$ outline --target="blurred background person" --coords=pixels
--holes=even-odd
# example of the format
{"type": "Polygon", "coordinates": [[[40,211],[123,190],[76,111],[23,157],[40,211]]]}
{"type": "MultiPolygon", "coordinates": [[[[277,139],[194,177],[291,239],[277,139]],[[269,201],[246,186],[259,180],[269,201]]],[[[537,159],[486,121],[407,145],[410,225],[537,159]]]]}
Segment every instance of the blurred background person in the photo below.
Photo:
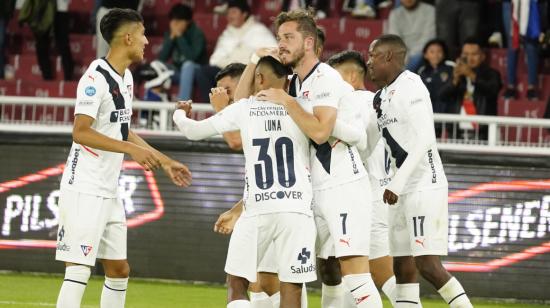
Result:
{"type": "MultiPolygon", "coordinates": [[[[461,57],[456,60],[456,65],[454,68],[451,82],[445,83],[441,89],[440,96],[441,100],[448,103],[446,109],[449,113],[453,113],[467,115],[497,115],[497,106],[498,94],[502,86],[501,78],[499,72],[492,68],[485,62],[486,56],[478,40],[473,39],[467,39],[462,47],[461,57]]],[[[469,122],[467,123],[460,123],[460,128],[468,131],[472,131],[477,128],[469,122]]],[[[487,127],[485,126],[479,129],[479,139],[487,139],[487,127]]]]}
{"type": "Polygon", "coordinates": [[[194,81],[194,72],[201,65],[205,65],[208,61],[206,41],[204,33],[196,24],[192,19],[193,13],[192,9],[188,6],[183,4],[176,4],[171,9],[169,13],[169,31],[164,34],[164,38],[161,50],[158,56],[159,60],[165,63],[170,63],[174,67],[176,72],[172,77],[174,82],[179,83],[179,90],[177,98],[180,100],[190,100],[194,81]]]}
{"type": "Polygon", "coordinates": [[[449,56],[452,60],[460,54],[460,48],[468,38],[477,36],[480,22],[480,13],[483,0],[435,0],[436,18],[436,29],[437,37],[445,41],[449,51],[449,56]]]}
{"type": "Polygon", "coordinates": [[[96,57],[99,58],[106,56],[109,49],[108,43],[104,39],[101,34],[100,27],[100,21],[111,9],[116,8],[126,8],[135,10],[140,11],[144,0],[96,0],[96,7],[98,7],[97,11],[95,15],[96,25],[96,57]]]}
{"type": "Polygon", "coordinates": [[[430,96],[433,106],[434,113],[440,113],[445,112],[445,103],[441,101],[440,93],[440,89],[445,85],[453,80],[453,75],[455,63],[447,59],[447,48],[443,40],[437,39],[432,39],[423,47],[423,63],[417,72],[420,76],[430,92],[430,96]]]}
{"type": "MultiPolygon", "coordinates": [[[[441,97],[440,89],[446,84],[452,82],[454,66],[454,62],[448,60],[447,55],[447,49],[444,41],[437,39],[429,40],[423,48],[423,63],[417,72],[420,76],[429,91],[434,113],[445,113],[447,104],[441,97]]],[[[442,128],[440,123],[436,123],[436,133],[437,137],[441,137],[442,128]]]]}
{"type": "Polygon", "coordinates": [[[15,7],[15,0],[3,0],[0,4],[0,79],[4,79],[5,75],[4,76],[5,57],[6,35],[6,29],[9,22],[13,14],[15,7]]]}
{"type": "Polygon", "coordinates": [[[277,46],[273,33],[263,24],[255,19],[251,14],[251,10],[246,0],[228,0],[227,19],[228,23],[226,28],[219,37],[209,61],[209,65],[203,65],[195,69],[195,73],[194,77],[200,91],[199,98],[202,103],[208,101],[211,88],[215,87],[215,76],[221,69],[232,63],[247,63],[251,56],[258,48],[265,47],[273,47],[277,46]]]}
{"type": "Polygon", "coordinates": [[[518,97],[516,88],[517,84],[517,65],[520,47],[523,47],[526,55],[527,61],[528,82],[527,97],[530,100],[536,100],[538,96],[536,91],[538,79],[539,45],[539,39],[541,35],[541,22],[539,9],[537,1],[531,0],[525,0],[523,1],[515,0],[503,2],[502,9],[503,22],[507,39],[507,65],[506,76],[507,86],[503,96],[508,99],[518,97]]]}
{"type": "Polygon", "coordinates": [[[416,0],[401,0],[401,6],[392,10],[389,16],[388,23],[388,33],[398,35],[402,38],[406,45],[408,50],[407,55],[407,61],[406,68],[411,71],[415,72],[421,64],[423,57],[422,50],[425,44],[431,39],[435,38],[436,34],[435,19],[435,10],[433,6],[416,0]]]}
{"type": "Polygon", "coordinates": [[[54,38],[57,51],[60,55],[64,74],[64,80],[73,80],[74,63],[71,52],[69,42],[69,16],[68,9],[70,0],[44,0],[40,1],[30,0],[26,0],[24,3],[19,15],[19,23],[25,22],[28,23],[33,33],[35,41],[37,61],[41,71],[44,80],[52,80],[56,77],[52,68],[50,49],[51,39],[52,33],[54,38]]]}

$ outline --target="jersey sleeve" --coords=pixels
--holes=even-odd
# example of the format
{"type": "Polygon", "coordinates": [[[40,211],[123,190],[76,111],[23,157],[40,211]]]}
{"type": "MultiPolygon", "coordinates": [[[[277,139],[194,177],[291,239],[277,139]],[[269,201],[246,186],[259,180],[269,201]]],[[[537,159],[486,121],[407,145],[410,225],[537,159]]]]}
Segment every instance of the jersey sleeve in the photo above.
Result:
{"type": "Polygon", "coordinates": [[[346,94],[352,91],[352,88],[344,81],[338,76],[331,74],[323,74],[315,81],[315,85],[311,94],[310,98],[312,102],[312,107],[332,107],[338,109],[341,98],[346,94]]]}
{"type": "Polygon", "coordinates": [[[238,101],[234,103],[229,105],[221,111],[217,113],[208,119],[219,134],[221,134],[229,131],[233,131],[240,130],[240,126],[241,127],[244,109],[247,105],[249,99],[245,98],[238,101]]]}
{"type": "Polygon", "coordinates": [[[83,114],[91,117],[97,119],[99,109],[108,86],[104,78],[100,74],[92,72],[86,72],[84,76],[82,76],[78,84],[77,90],[75,110],[74,115],[83,114]]]}
{"type": "Polygon", "coordinates": [[[416,141],[400,168],[396,172],[394,177],[387,189],[399,195],[403,190],[408,180],[421,161],[424,156],[427,152],[436,142],[434,127],[433,114],[431,108],[431,103],[428,91],[422,91],[421,87],[411,84],[421,89],[409,92],[411,95],[400,97],[403,112],[407,115],[410,124],[410,128],[416,137],[416,141]]]}

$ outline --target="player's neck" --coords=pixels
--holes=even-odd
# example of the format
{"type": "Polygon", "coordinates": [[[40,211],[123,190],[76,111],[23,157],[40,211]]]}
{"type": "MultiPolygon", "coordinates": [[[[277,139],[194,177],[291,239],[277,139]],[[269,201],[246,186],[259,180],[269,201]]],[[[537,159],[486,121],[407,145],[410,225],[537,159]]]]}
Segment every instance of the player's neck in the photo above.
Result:
{"type": "Polygon", "coordinates": [[[404,70],[401,68],[395,68],[394,70],[390,71],[387,77],[384,81],[384,83],[382,86],[382,87],[386,87],[393,83],[404,70]]]}
{"type": "Polygon", "coordinates": [[[110,49],[106,57],[105,57],[108,62],[112,67],[120,76],[124,76],[125,70],[129,67],[132,62],[132,60],[128,58],[128,57],[126,53],[118,52],[112,49],[110,49]]]}
{"type": "Polygon", "coordinates": [[[318,64],[320,60],[315,56],[310,56],[312,57],[304,57],[300,63],[294,68],[294,72],[298,75],[300,82],[303,82],[304,80],[314,67],[318,64]]]}

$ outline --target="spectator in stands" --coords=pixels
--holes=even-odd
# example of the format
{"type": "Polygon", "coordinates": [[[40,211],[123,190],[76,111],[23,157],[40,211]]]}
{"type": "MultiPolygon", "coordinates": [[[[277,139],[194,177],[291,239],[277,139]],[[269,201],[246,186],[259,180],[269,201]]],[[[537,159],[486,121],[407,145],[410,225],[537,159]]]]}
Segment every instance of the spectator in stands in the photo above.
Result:
{"type": "Polygon", "coordinates": [[[507,38],[507,87],[503,97],[508,98],[517,98],[517,92],[516,88],[517,82],[517,64],[520,45],[523,45],[527,58],[528,83],[527,96],[528,100],[534,100],[538,98],[536,87],[538,80],[539,39],[541,32],[541,25],[540,14],[537,2],[512,0],[513,1],[504,1],[502,7],[502,13],[505,31],[507,38]]]}
{"type": "MultiPolygon", "coordinates": [[[[443,101],[448,103],[446,110],[449,113],[473,115],[497,115],[497,105],[498,93],[502,86],[501,79],[499,72],[488,66],[485,61],[485,54],[478,40],[474,39],[467,39],[463,45],[461,57],[456,61],[456,65],[453,71],[451,82],[444,84],[441,89],[440,97],[443,101]]],[[[480,137],[486,137],[486,127],[480,128],[480,137]]],[[[474,129],[476,127],[465,127],[470,123],[465,123],[463,129],[468,130],[474,129]]]]}
{"type": "MultiPolygon", "coordinates": [[[[210,102],[215,112],[218,113],[234,101],[234,94],[241,76],[247,65],[240,63],[231,63],[216,74],[216,87],[211,89],[211,93],[209,95],[210,102]]],[[[223,133],[223,137],[230,148],[239,152],[242,148],[242,142],[240,136],[240,132],[236,131],[237,132],[229,132],[223,133]]]]}
{"type": "Polygon", "coordinates": [[[0,3],[0,79],[4,79],[5,52],[5,41],[6,31],[7,27],[15,8],[15,0],[5,0],[0,3]]]}
{"type": "Polygon", "coordinates": [[[193,22],[192,18],[193,12],[189,6],[182,4],[175,4],[169,12],[170,26],[169,32],[165,33],[162,47],[158,57],[159,60],[165,63],[171,62],[174,67],[176,72],[172,78],[174,82],[179,82],[179,88],[178,99],[183,100],[190,100],[194,81],[194,71],[201,65],[207,64],[208,60],[207,56],[206,39],[202,30],[193,22]]]}
{"type": "MultiPolygon", "coordinates": [[[[452,82],[454,63],[447,60],[447,49],[444,42],[438,39],[432,39],[423,47],[423,65],[419,68],[418,73],[429,91],[434,113],[442,113],[446,112],[447,103],[441,99],[440,90],[445,84],[452,82]]],[[[442,129],[441,124],[436,124],[436,135],[440,137],[442,129]]]]}
{"type": "Polygon", "coordinates": [[[37,13],[38,10],[34,10],[37,14],[31,13],[26,20],[30,25],[34,35],[35,39],[37,60],[44,80],[54,80],[54,72],[52,68],[50,53],[50,45],[51,41],[50,34],[53,30],[56,48],[61,57],[65,80],[72,80],[73,76],[74,64],[69,43],[69,19],[68,8],[70,0],[57,0],[50,4],[50,2],[43,2],[42,5],[53,5],[54,9],[50,11],[45,7],[42,8],[47,12],[53,12],[53,19],[46,15],[50,13],[37,13]],[[52,22],[46,27],[34,27],[36,20],[47,20],[52,22]],[[31,21],[35,18],[35,22],[31,21]]]}
{"type": "MultiPolygon", "coordinates": [[[[171,82],[172,82],[171,77],[174,73],[174,71],[170,69],[163,63],[161,61],[155,60],[148,64],[143,64],[133,73],[136,86],[138,85],[144,84],[144,94],[142,99],[145,101],[164,102],[170,102],[171,100],[170,94],[171,82]]],[[[160,128],[160,115],[158,111],[141,110],[138,122],[141,127],[148,127],[156,130],[160,128]]]]}
{"type": "Polygon", "coordinates": [[[477,36],[479,28],[481,6],[483,1],[475,0],[436,0],[435,5],[436,13],[437,37],[445,41],[449,51],[449,56],[452,60],[460,54],[460,46],[462,46],[467,38],[473,37],[477,36]]]}
{"type": "Polygon", "coordinates": [[[96,14],[96,23],[97,53],[96,51],[97,58],[105,57],[109,49],[109,45],[101,35],[100,26],[100,21],[111,9],[116,8],[127,8],[135,10],[140,11],[144,0],[96,0],[96,6],[99,1],[100,4],[96,14]]]}
{"type": "Polygon", "coordinates": [[[227,14],[228,24],[226,28],[218,39],[213,53],[210,58],[209,65],[205,65],[198,67],[195,71],[195,80],[199,86],[200,94],[200,101],[207,102],[210,90],[215,84],[215,75],[223,68],[232,63],[248,63],[250,57],[258,48],[276,46],[276,42],[272,32],[264,25],[256,20],[252,17],[250,8],[246,0],[229,0],[227,14]]]}
{"type": "Polygon", "coordinates": [[[352,17],[363,18],[376,18],[376,0],[345,0],[343,6],[343,12],[351,12],[352,17]]]}
{"type": "Polygon", "coordinates": [[[327,17],[329,12],[330,8],[329,9],[330,4],[328,0],[283,0],[282,11],[290,11],[301,8],[306,9],[311,7],[315,10],[317,19],[323,19],[327,17]]]}
{"type": "Polygon", "coordinates": [[[433,105],[433,111],[436,113],[440,113],[445,112],[445,108],[446,104],[441,100],[440,93],[440,89],[446,84],[452,81],[453,73],[455,64],[451,61],[447,61],[447,48],[443,40],[437,39],[432,39],[423,47],[423,65],[419,68],[417,72],[420,76],[428,89],[430,93],[430,97],[433,105]]]}
{"type": "Polygon", "coordinates": [[[431,39],[435,38],[435,10],[433,6],[416,0],[401,0],[401,6],[392,10],[389,16],[389,22],[388,33],[399,35],[408,47],[407,69],[414,72],[418,69],[422,62],[423,58],[422,50],[425,44],[431,39]]]}

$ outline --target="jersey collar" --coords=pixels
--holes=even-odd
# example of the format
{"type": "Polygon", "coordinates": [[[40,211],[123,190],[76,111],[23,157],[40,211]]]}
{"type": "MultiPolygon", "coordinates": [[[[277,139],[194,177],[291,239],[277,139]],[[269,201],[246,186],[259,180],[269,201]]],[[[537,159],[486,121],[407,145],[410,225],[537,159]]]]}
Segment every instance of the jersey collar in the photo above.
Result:
{"type": "Polygon", "coordinates": [[[318,61],[310,71],[300,83],[299,78],[296,79],[298,80],[300,89],[303,84],[307,79],[309,77],[310,77],[317,68],[321,63],[321,61],[318,61]]]}
{"type": "Polygon", "coordinates": [[[119,76],[123,79],[124,79],[124,75],[120,75],[109,62],[106,58],[107,57],[101,57],[101,59],[105,61],[112,71],[118,76],[119,76]]]}

